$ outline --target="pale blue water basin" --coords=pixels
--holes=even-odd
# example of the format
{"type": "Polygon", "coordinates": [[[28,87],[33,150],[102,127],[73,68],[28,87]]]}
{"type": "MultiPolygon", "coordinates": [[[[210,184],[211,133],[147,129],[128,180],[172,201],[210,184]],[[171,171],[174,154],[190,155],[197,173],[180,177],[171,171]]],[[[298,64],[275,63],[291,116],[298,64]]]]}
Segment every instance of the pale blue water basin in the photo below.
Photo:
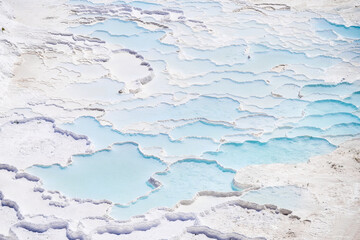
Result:
{"type": "Polygon", "coordinates": [[[100,29],[95,31],[90,35],[104,40],[107,42],[120,45],[124,48],[128,48],[137,51],[147,51],[151,49],[156,49],[162,52],[167,53],[175,52],[179,49],[176,46],[160,42],[159,39],[165,34],[163,31],[145,32],[137,34],[138,35],[125,36],[121,34],[119,35],[114,34],[114,35],[110,33],[105,30],[99,30],[102,28],[98,28],[100,29]]]}
{"type": "Polygon", "coordinates": [[[320,30],[315,32],[321,37],[325,39],[330,39],[332,40],[337,39],[338,36],[333,32],[335,31],[329,30],[320,30]]]}
{"type": "Polygon", "coordinates": [[[328,129],[327,130],[325,133],[327,135],[337,136],[346,135],[356,135],[360,133],[360,124],[358,123],[343,123],[335,125],[328,129]]]}
{"type": "Polygon", "coordinates": [[[325,131],[323,129],[315,127],[303,126],[301,127],[296,127],[287,132],[286,135],[287,136],[291,138],[297,137],[300,136],[304,136],[321,137],[323,134],[324,136],[325,131]]]}
{"type": "Polygon", "coordinates": [[[250,57],[247,62],[238,68],[238,70],[251,72],[258,73],[266,71],[270,71],[272,68],[281,64],[302,64],[310,66],[314,68],[326,68],[331,66],[341,61],[341,59],[327,56],[323,56],[309,57],[302,53],[292,52],[288,50],[275,49],[265,46],[253,45],[251,49],[249,56],[250,57]]]}
{"type": "Polygon", "coordinates": [[[304,109],[310,104],[308,103],[310,102],[299,99],[285,99],[277,105],[272,108],[264,108],[262,111],[267,114],[270,115],[277,117],[277,118],[284,117],[288,118],[301,117],[304,115],[304,109]]]}
{"type": "Polygon", "coordinates": [[[223,79],[215,81],[213,83],[206,85],[195,85],[183,90],[190,93],[206,94],[233,95],[233,96],[246,97],[254,96],[263,97],[271,94],[271,90],[272,90],[271,86],[262,80],[258,80],[246,82],[237,82],[231,79],[223,78],[223,79]]]}
{"type": "Polygon", "coordinates": [[[235,175],[235,171],[223,168],[216,163],[199,160],[188,159],[171,165],[170,171],[163,173],[155,174],[154,178],[162,183],[163,185],[159,190],[151,194],[147,197],[141,199],[129,206],[115,206],[112,210],[111,215],[118,219],[127,219],[132,216],[142,214],[153,208],[160,207],[172,207],[181,200],[186,199],[192,199],[197,192],[207,190],[224,192],[228,192],[236,190],[233,185],[232,182],[235,175]]]}
{"type": "Polygon", "coordinates": [[[150,2],[140,1],[131,1],[133,2],[129,2],[128,6],[129,5],[133,7],[138,8],[145,10],[153,10],[158,9],[162,7],[162,5],[150,2]]]}
{"type": "Polygon", "coordinates": [[[58,190],[70,197],[76,198],[93,199],[99,200],[106,199],[115,202],[124,204],[148,192],[153,188],[146,183],[154,172],[163,171],[167,166],[157,158],[143,155],[134,143],[124,143],[122,144],[116,144],[112,146],[111,150],[104,150],[88,155],[74,155],[72,164],[66,167],[62,167],[58,165],[46,166],[34,166],[27,169],[26,171],[41,178],[45,188],[52,190],[58,190]]]}
{"type": "Polygon", "coordinates": [[[266,115],[264,114],[260,114],[258,115],[254,115],[238,118],[235,123],[237,127],[243,129],[258,129],[267,131],[275,128],[275,125],[277,120],[275,117],[266,115]]]}
{"type": "Polygon", "coordinates": [[[333,125],[344,123],[360,123],[360,118],[350,113],[340,112],[338,113],[330,113],[322,115],[311,115],[307,116],[299,121],[298,124],[300,126],[310,126],[325,129],[330,127],[333,125]]]}
{"type": "Polygon", "coordinates": [[[325,19],[319,18],[315,18],[310,21],[313,25],[318,31],[331,30],[344,37],[354,39],[360,39],[360,27],[358,26],[349,26],[349,27],[344,25],[338,24],[333,23],[325,19]]]}
{"type": "Polygon", "coordinates": [[[220,164],[224,166],[236,169],[250,165],[257,164],[286,163],[294,163],[305,162],[312,156],[324,154],[328,153],[337,148],[326,140],[321,138],[307,137],[297,137],[295,138],[276,138],[264,143],[256,141],[249,141],[242,143],[225,143],[220,147],[219,151],[213,152],[208,152],[203,154],[203,158],[215,160],[220,164]]]}
{"type": "Polygon", "coordinates": [[[358,107],[359,109],[360,105],[360,91],[357,91],[347,98],[344,99],[345,102],[350,103],[358,107]]]}
{"type": "Polygon", "coordinates": [[[88,136],[96,149],[103,149],[115,142],[128,142],[130,141],[139,144],[139,147],[143,149],[148,148],[154,148],[163,149],[167,156],[176,156],[180,157],[193,156],[199,156],[204,152],[211,150],[215,150],[219,145],[209,138],[201,138],[201,136],[195,135],[188,135],[193,137],[184,138],[180,141],[170,139],[168,135],[164,134],[153,135],[137,133],[138,134],[129,134],[114,130],[109,126],[103,126],[95,119],[91,117],[82,117],[75,120],[74,123],[61,125],[62,128],[78,134],[88,136]]]}
{"type": "Polygon", "coordinates": [[[133,109],[126,109],[110,111],[105,114],[105,117],[111,121],[119,129],[125,126],[142,122],[150,123],[159,121],[173,119],[171,120],[192,119],[201,118],[216,121],[222,121],[233,122],[236,118],[247,115],[246,111],[242,111],[238,110],[239,102],[230,98],[221,98],[202,96],[197,98],[176,106],[166,103],[162,103],[154,107],[145,107],[133,109]]]}
{"type": "Polygon", "coordinates": [[[342,82],[344,83],[334,84],[321,84],[307,85],[302,88],[300,92],[301,96],[306,96],[312,94],[330,94],[337,95],[341,97],[347,97],[349,96],[360,89],[360,81],[357,81],[353,83],[342,82]]]}
{"type": "Polygon", "coordinates": [[[245,54],[246,45],[233,45],[231,46],[221,47],[214,49],[205,49],[207,50],[185,47],[186,48],[181,48],[181,50],[185,56],[191,59],[209,59],[215,63],[220,65],[221,64],[229,64],[242,63],[246,61],[247,60],[247,56],[245,54]]]}
{"type": "Polygon", "coordinates": [[[221,124],[213,123],[202,121],[197,121],[195,122],[180,126],[174,129],[170,132],[170,136],[175,139],[178,139],[183,138],[189,136],[193,136],[206,137],[218,140],[220,140],[222,136],[233,134],[241,133],[245,132],[241,129],[238,129],[232,126],[225,125],[221,124]]]}
{"type": "Polygon", "coordinates": [[[82,25],[77,27],[71,28],[70,29],[73,33],[87,35],[91,34],[97,30],[101,30],[106,31],[110,34],[115,35],[124,36],[128,36],[137,35],[141,33],[149,32],[147,29],[140,27],[134,22],[121,20],[119,19],[109,19],[102,22],[91,25],[82,25]]]}
{"type": "Polygon", "coordinates": [[[355,105],[337,100],[329,99],[325,100],[321,100],[313,102],[308,104],[305,110],[306,115],[315,115],[333,113],[343,112],[348,113],[352,113],[358,110],[358,109],[355,105]]]}

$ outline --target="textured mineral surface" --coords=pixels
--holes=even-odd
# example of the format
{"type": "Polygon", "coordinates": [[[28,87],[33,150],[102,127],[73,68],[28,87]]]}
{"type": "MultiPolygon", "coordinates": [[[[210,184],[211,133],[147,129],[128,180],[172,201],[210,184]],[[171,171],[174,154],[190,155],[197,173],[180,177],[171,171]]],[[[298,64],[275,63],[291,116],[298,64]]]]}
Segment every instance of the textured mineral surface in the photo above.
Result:
{"type": "Polygon", "coordinates": [[[142,1],[86,0],[0,0],[0,190],[0,240],[45,239],[63,240],[114,239],[326,239],[360,239],[360,2],[353,0],[270,0],[146,0],[142,1]]]}

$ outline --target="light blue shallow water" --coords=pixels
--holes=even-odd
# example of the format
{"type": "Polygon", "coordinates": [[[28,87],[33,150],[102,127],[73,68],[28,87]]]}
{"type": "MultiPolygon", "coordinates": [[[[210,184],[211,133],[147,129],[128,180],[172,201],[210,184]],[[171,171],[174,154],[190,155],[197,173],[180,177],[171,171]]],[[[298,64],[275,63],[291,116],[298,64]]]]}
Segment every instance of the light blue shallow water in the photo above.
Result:
{"type": "Polygon", "coordinates": [[[133,1],[129,3],[130,6],[140,8],[144,10],[153,10],[158,9],[162,7],[162,5],[151,2],[137,1],[133,1]]]}
{"type": "Polygon", "coordinates": [[[144,122],[151,123],[159,121],[163,121],[171,119],[175,120],[188,119],[203,118],[214,121],[234,121],[236,118],[247,114],[238,109],[239,105],[239,102],[230,98],[220,98],[204,96],[189,101],[183,104],[175,106],[167,103],[161,103],[154,107],[149,107],[145,106],[140,108],[115,110],[107,112],[105,116],[118,128],[120,126],[127,126],[131,124],[144,122]]]}
{"type": "Polygon", "coordinates": [[[150,32],[144,28],[138,26],[136,23],[117,19],[110,19],[104,22],[100,23],[97,23],[93,25],[84,25],[77,27],[71,29],[71,31],[77,34],[90,34],[97,30],[102,29],[100,30],[106,31],[113,35],[126,36],[139,35],[137,34],[143,33],[150,32]]]}
{"type": "Polygon", "coordinates": [[[315,28],[320,31],[329,30],[331,30],[340,35],[347,38],[358,39],[360,39],[360,27],[358,26],[347,26],[339,24],[336,24],[326,20],[327,19],[316,18],[312,20],[312,24],[314,24],[315,28]]]}
{"type": "Polygon", "coordinates": [[[203,59],[207,60],[209,59],[218,65],[229,64],[243,63],[247,61],[247,56],[243,53],[246,49],[246,45],[234,45],[230,46],[222,47],[216,49],[206,50],[194,48],[181,48],[181,50],[184,54],[186,56],[189,58],[196,59],[203,59]]]}
{"type": "Polygon", "coordinates": [[[191,156],[198,156],[209,149],[213,149],[216,150],[218,144],[208,138],[201,138],[197,135],[193,135],[196,137],[187,137],[181,140],[172,140],[168,135],[164,134],[153,135],[147,134],[128,134],[113,130],[110,126],[101,126],[94,118],[86,117],[77,119],[73,124],[66,124],[61,127],[65,129],[79,134],[89,136],[97,150],[98,149],[106,148],[115,142],[125,142],[129,141],[137,143],[142,148],[161,148],[169,156],[178,156],[182,157],[191,156]]]}
{"type": "Polygon", "coordinates": [[[341,101],[337,100],[320,100],[309,104],[305,109],[305,113],[308,115],[327,114],[331,113],[344,112],[350,113],[355,112],[358,108],[354,105],[349,103],[345,103],[341,101]]]}
{"type": "Polygon", "coordinates": [[[56,190],[60,189],[65,194],[71,197],[80,198],[89,198],[99,200],[106,199],[120,203],[126,203],[133,200],[139,196],[145,194],[151,190],[147,183],[147,181],[155,171],[162,171],[167,167],[160,160],[153,157],[144,156],[133,143],[125,143],[123,144],[117,144],[112,146],[111,150],[103,150],[90,155],[81,155],[73,156],[73,163],[65,168],[55,165],[47,167],[39,166],[30,167],[27,171],[30,173],[36,175],[45,180],[43,185],[48,189],[56,190]]]}
{"type": "Polygon", "coordinates": [[[235,128],[231,126],[213,123],[209,123],[204,121],[196,121],[196,122],[185,124],[187,125],[180,126],[176,128],[171,131],[170,136],[175,139],[183,138],[187,136],[193,136],[206,137],[214,139],[219,141],[224,135],[228,135],[241,133],[245,132],[243,130],[235,128]]]}
{"type": "Polygon", "coordinates": [[[137,49],[137,51],[146,51],[152,49],[157,49],[162,52],[167,53],[175,52],[178,49],[175,46],[167,44],[162,43],[158,40],[164,35],[164,31],[150,32],[143,32],[136,35],[127,36],[121,35],[112,34],[104,30],[97,30],[90,36],[96,37],[121,46],[124,48],[133,49],[137,49]]]}
{"type": "MultiPolygon", "coordinates": [[[[288,163],[306,162],[310,157],[328,153],[336,148],[333,138],[350,139],[360,133],[360,81],[346,82],[347,76],[340,76],[342,83],[328,83],[321,77],[325,72],[343,62],[343,58],[354,62],[360,55],[355,41],[360,38],[360,27],[339,25],[305,12],[301,17],[310,19],[301,23],[301,18],[286,25],[294,28],[291,34],[282,35],[266,21],[259,21],[258,12],[227,13],[220,2],[184,1],[168,1],[162,5],[149,1],[118,1],[113,5],[126,7],[126,13],[111,13],[109,18],[101,22],[70,28],[71,33],[99,38],[120,48],[128,48],[141,54],[154,70],[154,79],[142,87],[145,93],[153,93],[142,99],[133,94],[119,94],[118,90],[127,88],[115,79],[102,79],[86,84],[70,84],[66,90],[66,96],[75,96],[105,110],[105,114],[98,118],[112,123],[113,127],[103,126],[94,118],[84,116],[59,127],[88,137],[96,151],[112,146],[110,150],[103,150],[90,155],[74,155],[72,164],[64,168],[57,166],[35,166],[26,170],[40,177],[47,189],[58,190],[71,197],[99,199],[107,199],[117,203],[110,214],[117,219],[127,219],[157,207],[171,207],[181,200],[193,198],[199,191],[207,190],[224,192],[235,191],[232,184],[236,169],[255,164],[288,163]],[[148,195],[156,187],[147,182],[151,176],[162,184],[157,189],[148,195]],[[154,127],[155,134],[148,134],[140,129],[142,125],[154,127]],[[277,73],[271,69],[284,63],[284,69],[277,73]],[[148,28],[145,24],[129,20],[138,18],[152,26],[148,28]],[[220,23],[230,16],[231,20],[225,26],[220,23]],[[154,27],[153,23],[160,23],[168,28],[154,27]],[[191,99],[177,103],[177,97],[191,99]],[[126,128],[136,129],[126,134],[126,128]],[[143,154],[149,152],[155,156],[149,157],[143,154]]],[[[278,203],[282,206],[291,208],[301,198],[303,191],[296,188],[269,189],[248,193],[244,199],[262,203],[278,203]]],[[[88,1],[71,1],[74,5],[79,4],[97,6],[88,1]]],[[[273,13],[293,16],[289,10],[273,13]]],[[[103,12],[106,5],[100,5],[103,12]]]]}
{"type": "Polygon", "coordinates": [[[350,103],[358,107],[359,109],[360,105],[360,91],[356,91],[358,92],[355,92],[350,96],[347,98],[345,98],[345,102],[350,103]]]}
{"type": "Polygon", "coordinates": [[[316,93],[317,94],[332,94],[340,96],[346,97],[359,90],[360,86],[360,82],[358,81],[353,83],[349,83],[345,82],[337,84],[320,84],[308,85],[303,87],[300,93],[301,95],[305,96],[316,93]]]}
{"type": "Polygon", "coordinates": [[[192,159],[174,163],[170,168],[170,171],[163,174],[157,174],[153,176],[164,185],[158,191],[143,199],[139,200],[134,204],[126,207],[117,206],[113,208],[111,215],[119,219],[126,219],[134,215],[142,214],[152,208],[161,206],[168,207],[172,207],[181,199],[192,199],[196,192],[208,190],[215,191],[226,192],[233,191],[232,180],[236,172],[224,169],[215,163],[208,163],[201,161],[192,159]]]}
{"type": "Polygon", "coordinates": [[[325,129],[330,127],[333,125],[344,123],[360,123],[360,118],[350,113],[340,112],[336,113],[330,113],[322,115],[311,115],[307,116],[298,122],[299,127],[300,126],[310,126],[325,129]]]}
{"type": "Polygon", "coordinates": [[[266,96],[270,94],[272,89],[265,81],[261,80],[257,80],[249,82],[237,82],[233,80],[227,78],[215,81],[209,85],[194,85],[185,90],[190,93],[207,94],[211,94],[215,93],[221,95],[221,94],[225,95],[226,94],[235,96],[244,97],[256,96],[261,97],[266,96]]]}
{"type": "Polygon", "coordinates": [[[235,143],[227,143],[221,146],[219,151],[213,152],[208,152],[203,155],[203,158],[217,160],[221,165],[236,169],[250,165],[257,164],[284,163],[292,163],[305,162],[311,156],[325,154],[336,148],[334,146],[325,140],[320,138],[304,137],[298,137],[296,138],[279,138],[271,139],[269,142],[263,143],[255,141],[250,141],[239,144],[235,143]]]}

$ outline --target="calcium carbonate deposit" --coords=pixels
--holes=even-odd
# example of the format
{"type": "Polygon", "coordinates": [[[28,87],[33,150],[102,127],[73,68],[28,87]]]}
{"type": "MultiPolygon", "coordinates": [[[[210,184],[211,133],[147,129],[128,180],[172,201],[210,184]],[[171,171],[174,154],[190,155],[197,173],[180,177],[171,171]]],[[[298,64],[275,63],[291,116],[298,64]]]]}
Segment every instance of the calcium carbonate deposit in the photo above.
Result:
{"type": "Polygon", "coordinates": [[[0,154],[0,239],[108,240],[123,239],[216,239],[220,240],[241,239],[360,239],[360,2],[355,0],[294,0],[146,0],[142,1],[86,0],[0,0],[0,7],[0,154]]]}

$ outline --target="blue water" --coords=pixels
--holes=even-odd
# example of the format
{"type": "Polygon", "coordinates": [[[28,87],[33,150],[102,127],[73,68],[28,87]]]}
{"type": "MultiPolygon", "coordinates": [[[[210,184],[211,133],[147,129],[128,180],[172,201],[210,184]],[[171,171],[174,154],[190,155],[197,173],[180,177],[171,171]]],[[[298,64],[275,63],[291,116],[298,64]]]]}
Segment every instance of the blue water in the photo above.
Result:
{"type": "Polygon", "coordinates": [[[222,47],[215,49],[205,49],[207,50],[192,48],[181,48],[181,50],[187,58],[194,59],[204,59],[208,60],[209,59],[214,62],[214,63],[219,65],[228,64],[244,63],[247,59],[247,57],[245,53],[246,45],[234,45],[230,46],[222,47]]]}
{"type": "Polygon", "coordinates": [[[324,130],[320,128],[314,127],[302,126],[304,127],[296,127],[290,130],[286,135],[291,138],[297,137],[300,136],[306,136],[321,137],[325,132],[324,130]]]}
{"type": "Polygon", "coordinates": [[[329,135],[337,136],[346,135],[356,135],[360,133],[360,124],[358,123],[342,123],[333,126],[326,131],[326,134],[329,135]]]}
{"type": "Polygon", "coordinates": [[[126,126],[137,123],[146,122],[150,123],[170,119],[176,120],[187,119],[202,118],[214,121],[233,121],[237,118],[247,113],[239,110],[239,102],[230,98],[221,98],[205,96],[200,97],[176,106],[166,103],[161,103],[154,107],[147,107],[147,106],[131,109],[125,109],[110,111],[104,115],[117,127],[122,126],[126,126]]]}
{"type": "Polygon", "coordinates": [[[130,6],[140,8],[144,10],[153,10],[161,8],[162,5],[150,2],[138,1],[133,1],[129,3],[130,6]]]}
{"type": "Polygon", "coordinates": [[[293,118],[298,117],[302,117],[304,114],[305,109],[312,103],[299,99],[288,99],[284,100],[280,103],[272,108],[266,108],[263,110],[266,114],[280,118],[281,117],[293,118]]]}
{"type": "Polygon", "coordinates": [[[360,81],[358,81],[353,83],[349,83],[345,82],[337,84],[326,84],[308,85],[304,86],[301,91],[300,94],[304,96],[316,93],[317,94],[332,94],[344,97],[346,97],[359,90],[360,88],[360,81]]]}
{"type": "Polygon", "coordinates": [[[249,57],[251,57],[248,62],[240,67],[239,69],[244,71],[248,71],[256,73],[267,71],[271,70],[272,67],[282,64],[286,63],[287,64],[305,64],[312,67],[316,67],[320,68],[329,67],[337,63],[341,60],[333,57],[319,56],[312,58],[308,57],[302,53],[291,52],[287,50],[283,50],[273,49],[269,47],[265,47],[265,50],[258,51],[254,51],[254,53],[249,57]]]}
{"type": "Polygon", "coordinates": [[[358,107],[359,109],[360,105],[360,91],[356,91],[358,92],[355,92],[350,96],[344,99],[345,102],[350,103],[358,107]]]}
{"type": "Polygon", "coordinates": [[[121,35],[113,34],[110,33],[100,27],[101,30],[97,30],[90,36],[103,39],[111,43],[116,44],[125,48],[132,49],[136,49],[139,51],[144,51],[152,49],[157,49],[165,53],[169,53],[174,52],[178,49],[175,46],[167,44],[162,43],[158,40],[165,34],[163,31],[149,32],[143,32],[136,35],[127,36],[122,34],[127,32],[121,32],[121,35]],[[146,41],[143,40],[146,39],[146,41]]]}
{"type": "Polygon", "coordinates": [[[355,105],[337,100],[320,100],[312,103],[311,103],[306,107],[305,112],[307,115],[311,115],[324,114],[341,112],[350,113],[357,111],[358,108],[355,105]]]}
{"type": "Polygon", "coordinates": [[[129,141],[138,143],[141,148],[161,148],[169,156],[178,156],[182,157],[191,156],[198,156],[210,149],[216,150],[218,144],[208,138],[200,138],[201,136],[196,135],[179,140],[172,140],[168,135],[164,134],[153,135],[149,134],[128,134],[113,130],[111,127],[105,126],[101,126],[94,118],[86,117],[77,119],[73,124],[66,124],[62,126],[62,128],[90,137],[96,149],[106,148],[115,142],[125,142],[129,141]]]}
{"type": "Polygon", "coordinates": [[[223,78],[225,79],[218,80],[208,85],[194,85],[185,90],[185,91],[190,93],[207,94],[230,95],[242,97],[258,96],[261,97],[271,94],[271,88],[265,81],[261,80],[257,80],[249,82],[237,82],[231,79],[223,78]]]}
{"type": "MultiPolygon", "coordinates": [[[[113,49],[127,48],[140,54],[153,67],[154,79],[142,87],[139,94],[118,93],[128,87],[109,74],[91,83],[71,83],[60,93],[64,98],[85,101],[91,107],[103,108],[105,113],[97,118],[83,116],[70,123],[57,126],[88,137],[95,154],[73,156],[73,163],[64,168],[57,165],[30,167],[27,171],[40,177],[46,188],[59,191],[71,197],[99,199],[109,199],[115,204],[110,215],[119,219],[126,219],[158,207],[172,207],[181,200],[193,198],[197,192],[207,190],[223,192],[236,191],[232,183],[236,169],[256,164],[284,163],[289,164],[309,161],[312,156],[326,154],[334,150],[337,144],[360,134],[360,81],[347,82],[346,69],[341,83],[329,83],[322,76],[329,70],[346,61],[356,66],[360,53],[357,47],[360,31],[358,26],[347,26],[333,23],[312,13],[302,12],[300,17],[291,22],[292,11],[276,11],[262,15],[256,11],[229,12],[228,7],[219,2],[185,0],[179,1],[166,1],[161,5],[152,1],[118,1],[109,6],[78,0],[70,3],[115,10],[115,5],[125,7],[127,11],[111,12],[106,20],[68,28],[74,34],[98,38],[112,45],[113,49]],[[271,24],[274,17],[287,18],[284,34],[271,24]],[[284,69],[277,72],[272,68],[284,63],[284,69]],[[160,183],[153,185],[148,181],[151,177],[160,183]],[[99,122],[109,122],[112,126],[103,126],[99,122]]],[[[301,201],[303,192],[296,188],[266,189],[249,193],[243,198],[261,203],[276,203],[289,208],[301,201]]]]}
{"type": "Polygon", "coordinates": [[[30,173],[45,179],[44,186],[48,189],[56,190],[60,189],[65,194],[71,197],[80,198],[89,198],[99,200],[106,199],[120,203],[126,203],[133,200],[139,196],[148,193],[152,188],[146,183],[154,172],[162,171],[167,167],[159,159],[152,157],[144,156],[134,143],[124,143],[122,144],[116,144],[112,146],[111,150],[103,150],[90,155],[81,155],[73,156],[73,163],[65,168],[58,165],[47,166],[35,166],[26,170],[30,173]]]}
{"type": "Polygon", "coordinates": [[[360,118],[350,113],[340,112],[338,113],[330,113],[322,115],[311,115],[307,116],[299,121],[297,125],[304,126],[311,126],[319,128],[325,129],[337,124],[344,123],[360,123],[360,118]]]}
{"type": "Polygon", "coordinates": [[[144,33],[149,32],[149,31],[143,28],[138,26],[136,23],[117,19],[109,19],[103,22],[90,25],[84,25],[77,27],[71,29],[71,31],[77,34],[90,34],[97,30],[102,29],[100,30],[106,31],[113,35],[126,36],[139,35],[137,34],[144,33]]]}
{"type": "Polygon", "coordinates": [[[164,185],[156,192],[143,199],[141,199],[129,206],[118,206],[114,207],[111,215],[119,219],[126,219],[134,215],[140,215],[152,208],[161,206],[166,207],[172,207],[181,199],[191,199],[195,196],[195,192],[208,190],[224,192],[233,191],[232,180],[236,172],[234,171],[224,169],[215,163],[208,163],[201,161],[193,160],[189,159],[175,163],[170,167],[170,171],[161,174],[157,174],[153,177],[164,185]]]}
{"type": "Polygon", "coordinates": [[[178,139],[183,138],[187,136],[195,136],[211,138],[219,141],[223,136],[228,135],[240,133],[243,133],[244,131],[240,129],[235,128],[231,126],[221,124],[211,123],[203,121],[197,121],[195,122],[186,124],[182,126],[180,126],[174,129],[170,132],[170,136],[175,139],[178,139]]]}
{"type": "Polygon", "coordinates": [[[358,26],[347,26],[333,23],[325,19],[317,18],[313,19],[312,18],[312,23],[318,31],[331,30],[340,35],[347,38],[356,39],[360,39],[360,27],[358,26]]]}
{"type": "Polygon", "coordinates": [[[283,163],[291,163],[306,162],[310,156],[325,154],[335,149],[335,146],[323,139],[310,137],[297,137],[295,138],[275,138],[265,143],[254,141],[249,141],[242,143],[227,143],[221,146],[219,151],[213,152],[208,152],[203,155],[203,158],[215,160],[221,165],[236,169],[251,165],[258,164],[283,163]]]}

